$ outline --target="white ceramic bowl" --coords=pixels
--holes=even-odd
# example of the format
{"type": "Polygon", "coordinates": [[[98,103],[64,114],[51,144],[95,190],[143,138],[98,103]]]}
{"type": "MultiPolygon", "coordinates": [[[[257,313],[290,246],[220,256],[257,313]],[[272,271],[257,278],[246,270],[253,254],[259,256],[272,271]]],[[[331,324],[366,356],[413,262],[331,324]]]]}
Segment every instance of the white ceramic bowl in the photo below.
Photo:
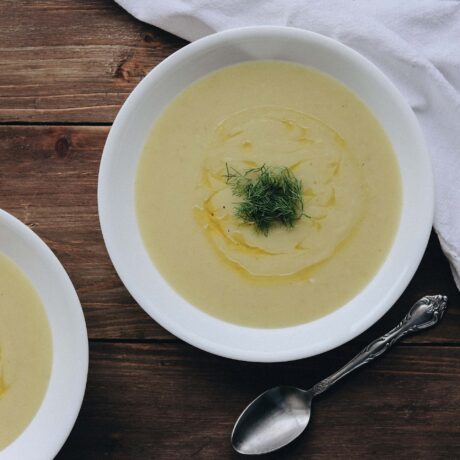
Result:
{"type": "Polygon", "coordinates": [[[88,342],[86,328],[81,306],[74,288],[65,270],[49,248],[32,230],[5,211],[0,210],[0,251],[14,261],[33,283],[44,305],[51,329],[53,352],[53,360],[50,381],[43,401],[37,413],[25,430],[14,442],[0,452],[0,460],[49,460],[55,457],[64,443],[73,427],[81,406],[85,390],[88,367],[88,342]]]}
{"type": "Polygon", "coordinates": [[[356,52],[336,41],[314,33],[292,28],[261,26],[231,30],[209,36],[186,46],[166,59],[148,74],[128,98],[116,118],[105,145],[99,176],[98,199],[101,225],[106,245],[114,266],[128,290],[147,313],[170,332],[193,345],[218,355],[242,360],[268,362],[293,360],[319,354],[347,342],[375,323],[394,303],[406,287],[420,262],[429,237],[433,214],[433,185],[429,159],[420,129],[413,113],[393,84],[371,63],[356,52]],[[317,68],[342,82],[364,101],[384,128],[391,141],[398,158],[403,184],[403,203],[401,220],[393,246],[384,264],[366,288],[345,305],[330,314],[315,321],[293,327],[274,329],[257,329],[230,324],[210,316],[191,305],[170,287],[152,263],[144,247],[136,219],[134,204],[134,187],[137,165],[144,142],[155,120],[178,93],[196,80],[217,69],[244,61],[262,59],[276,59],[290,61],[317,68]]]}

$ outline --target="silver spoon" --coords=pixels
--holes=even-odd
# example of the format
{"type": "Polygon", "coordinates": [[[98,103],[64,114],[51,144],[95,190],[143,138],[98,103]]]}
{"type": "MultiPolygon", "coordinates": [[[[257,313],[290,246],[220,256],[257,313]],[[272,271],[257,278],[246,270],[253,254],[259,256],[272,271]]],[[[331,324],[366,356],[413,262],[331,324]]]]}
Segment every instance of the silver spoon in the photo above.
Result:
{"type": "Polygon", "coordinates": [[[415,303],[406,316],[396,327],[386,334],[372,342],[359,353],[348,363],[336,372],[318,383],[307,391],[288,386],[281,386],[273,388],[263,393],[250,404],[239,417],[234,427],[231,437],[233,448],[241,454],[254,455],[269,453],[286,445],[298,437],[306,428],[310,419],[312,399],[325,391],[342,378],[354,370],[366,364],[382,354],[387,350],[398,340],[407,334],[417,332],[436,325],[444,314],[447,304],[447,297],[439,294],[434,296],[425,296],[415,303]]]}

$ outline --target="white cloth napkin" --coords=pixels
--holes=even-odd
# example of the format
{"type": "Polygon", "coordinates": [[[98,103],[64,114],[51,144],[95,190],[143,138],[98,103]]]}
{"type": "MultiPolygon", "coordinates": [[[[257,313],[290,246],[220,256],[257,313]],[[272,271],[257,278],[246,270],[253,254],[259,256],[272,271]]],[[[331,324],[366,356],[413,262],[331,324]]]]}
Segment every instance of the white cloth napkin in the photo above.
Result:
{"type": "Polygon", "coordinates": [[[212,33],[226,29],[251,25],[287,25],[311,30],[334,38],[353,48],[375,63],[399,88],[413,109],[423,129],[432,158],[435,179],[436,197],[435,227],[443,249],[450,262],[456,283],[460,289],[460,0],[222,0],[115,0],[136,18],[191,41],[212,33]]]}

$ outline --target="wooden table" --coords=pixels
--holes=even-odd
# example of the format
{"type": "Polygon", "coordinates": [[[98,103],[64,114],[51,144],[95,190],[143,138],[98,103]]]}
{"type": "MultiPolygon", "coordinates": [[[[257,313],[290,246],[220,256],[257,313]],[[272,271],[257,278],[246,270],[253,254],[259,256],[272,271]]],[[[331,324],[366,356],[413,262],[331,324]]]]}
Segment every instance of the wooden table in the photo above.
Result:
{"type": "Polygon", "coordinates": [[[110,0],[1,0],[0,13],[0,207],[18,217],[42,237],[60,259],[74,283],[84,309],[90,341],[90,366],[87,390],[79,420],[57,459],[237,459],[228,442],[232,426],[243,407],[262,390],[282,382],[307,387],[345,363],[362,345],[394,326],[418,297],[430,293],[446,293],[450,299],[449,312],[439,327],[404,341],[382,359],[346,379],[315,403],[313,420],[307,434],[291,446],[269,458],[292,459],[394,459],[460,459],[460,330],[459,317],[460,297],[434,234],[415,278],[397,304],[379,323],[349,344],[318,357],[297,362],[268,365],[243,363],[212,356],[176,339],[147,316],[132,299],[116,275],[103,244],[97,214],[96,189],[100,157],[110,125],[125,98],[147,72],[174,51],[185,45],[184,41],[133,19],[110,0]]]}

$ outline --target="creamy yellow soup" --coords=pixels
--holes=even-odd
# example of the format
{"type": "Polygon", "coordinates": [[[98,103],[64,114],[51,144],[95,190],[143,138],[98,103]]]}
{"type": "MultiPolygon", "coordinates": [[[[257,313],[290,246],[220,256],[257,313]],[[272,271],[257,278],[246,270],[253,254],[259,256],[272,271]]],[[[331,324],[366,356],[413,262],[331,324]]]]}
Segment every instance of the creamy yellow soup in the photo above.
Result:
{"type": "Polygon", "coordinates": [[[392,147],[381,126],[363,103],[341,83],[316,70],[281,61],[257,61],[228,67],[211,74],[189,86],[166,108],[153,127],[139,162],[136,186],[137,216],[145,246],[157,268],[176,291],[196,307],[229,322],[258,327],[282,327],[308,322],[325,315],[341,306],[362,290],[376,273],[390,249],[400,219],[401,193],[399,169],[392,147]],[[276,168],[285,167],[303,184],[304,214],[291,229],[276,224],[266,235],[234,214],[242,200],[235,195],[228,180],[228,169],[242,171],[263,166],[276,168]]]}
{"type": "Polygon", "coordinates": [[[36,291],[24,273],[9,259],[0,253],[0,451],[6,447],[20,435],[32,420],[40,406],[47,388],[51,372],[52,358],[52,345],[50,329],[43,305],[36,291]]]}

